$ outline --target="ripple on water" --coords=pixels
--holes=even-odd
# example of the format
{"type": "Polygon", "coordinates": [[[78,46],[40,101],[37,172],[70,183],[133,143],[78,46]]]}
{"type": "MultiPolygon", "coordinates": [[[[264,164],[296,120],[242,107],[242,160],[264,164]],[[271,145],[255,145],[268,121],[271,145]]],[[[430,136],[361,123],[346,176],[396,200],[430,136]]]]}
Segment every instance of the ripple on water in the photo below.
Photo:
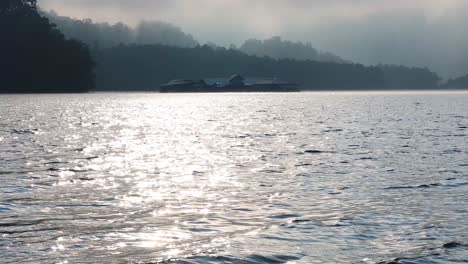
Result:
{"type": "Polygon", "coordinates": [[[159,94],[93,94],[76,95],[43,95],[40,100],[30,95],[0,96],[0,254],[5,263],[160,263],[445,263],[466,261],[468,254],[466,237],[468,176],[466,129],[467,93],[332,93],[163,95],[159,94]]]}

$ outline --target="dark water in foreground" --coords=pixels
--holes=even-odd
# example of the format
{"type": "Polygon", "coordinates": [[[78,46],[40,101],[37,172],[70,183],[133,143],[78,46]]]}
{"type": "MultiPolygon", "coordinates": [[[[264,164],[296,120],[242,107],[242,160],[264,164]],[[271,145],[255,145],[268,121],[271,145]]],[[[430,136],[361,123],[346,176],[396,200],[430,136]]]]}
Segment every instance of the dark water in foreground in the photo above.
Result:
{"type": "Polygon", "coordinates": [[[467,263],[468,256],[468,93],[432,93],[304,93],[282,94],[167,94],[9,95],[0,95],[0,263],[150,263],[169,260],[184,263],[467,263]]]}

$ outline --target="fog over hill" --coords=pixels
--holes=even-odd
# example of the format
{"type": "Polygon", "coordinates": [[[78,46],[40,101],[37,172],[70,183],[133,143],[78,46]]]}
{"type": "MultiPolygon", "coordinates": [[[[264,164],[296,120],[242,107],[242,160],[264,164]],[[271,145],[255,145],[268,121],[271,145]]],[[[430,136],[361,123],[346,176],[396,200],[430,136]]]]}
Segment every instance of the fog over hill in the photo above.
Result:
{"type": "MultiPolygon", "coordinates": [[[[143,21],[132,27],[121,22],[113,24],[105,22],[95,22],[91,19],[76,19],[65,16],[61,16],[54,11],[47,12],[43,11],[43,15],[47,17],[68,37],[78,39],[86,43],[94,48],[108,48],[123,44],[137,44],[141,45],[154,44],[159,44],[177,47],[183,47],[190,48],[200,45],[198,41],[191,35],[186,33],[180,28],[172,24],[158,21],[143,21]]],[[[279,37],[273,37],[263,41],[255,39],[246,40],[238,49],[247,54],[261,57],[266,56],[277,59],[282,59],[287,58],[301,60],[310,60],[326,62],[334,62],[341,63],[346,61],[338,56],[328,52],[321,52],[314,48],[311,43],[294,42],[286,40],[283,40],[279,37]]],[[[220,48],[218,44],[209,42],[208,45],[215,48],[220,48]]],[[[231,45],[231,49],[237,49],[235,45],[231,45]]]]}
{"type": "Polygon", "coordinates": [[[141,21],[135,27],[131,27],[125,24],[120,22],[113,24],[105,22],[98,23],[89,18],[83,19],[76,19],[65,16],[60,16],[54,11],[44,12],[43,10],[42,14],[50,19],[67,37],[79,39],[94,48],[107,48],[122,44],[128,44],[132,43],[143,44],[160,44],[181,47],[195,47],[199,43],[189,34],[184,33],[181,29],[171,24],[157,21],[141,21]]]}
{"type": "Polygon", "coordinates": [[[465,74],[467,75],[458,78],[450,79],[444,84],[444,87],[450,89],[468,89],[468,74],[465,74]]]}
{"type": "Polygon", "coordinates": [[[266,56],[278,59],[283,59],[287,58],[299,60],[310,60],[326,62],[331,62],[342,63],[346,61],[341,58],[329,52],[322,52],[315,49],[310,42],[306,43],[298,42],[294,42],[286,40],[282,40],[281,37],[273,37],[263,41],[255,39],[251,39],[247,40],[240,46],[239,50],[249,55],[266,56]]]}
{"type": "Polygon", "coordinates": [[[40,6],[46,10],[53,9],[63,15],[83,19],[89,17],[96,21],[107,21],[113,23],[120,21],[135,27],[140,21],[164,21],[179,26],[194,36],[200,43],[213,42],[226,47],[232,43],[240,47],[245,40],[254,38],[262,40],[277,36],[295,42],[312,43],[315,49],[331,52],[351,61],[367,64],[392,64],[423,67],[436,71],[445,78],[462,76],[468,72],[468,15],[468,1],[464,0],[361,0],[357,1],[341,0],[242,0],[230,1],[208,0],[112,0],[39,0],[40,6]]]}
{"type": "Polygon", "coordinates": [[[97,62],[98,89],[109,89],[128,90],[137,89],[150,90],[171,78],[189,76],[196,79],[202,76],[226,76],[235,72],[259,76],[279,76],[304,85],[309,89],[364,89],[371,87],[375,89],[436,89],[441,81],[437,74],[424,67],[412,67],[380,64],[373,67],[366,67],[343,59],[333,54],[319,51],[309,43],[294,42],[275,37],[264,40],[250,39],[246,41],[238,48],[233,44],[227,49],[214,43],[201,45],[191,36],[172,24],[160,22],[141,22],[134,27],[119,22],[114,24],[94,22],[90,19],[77,19],[61,16],[54,12],[43,12],[67,37],[81,40],[92,47],[94,57],[97,62]],[[117,72],[126,74],[124,79],[117,79],[117,72]],[[138,84],[138,88],[132,87],[132,83],[138,84]]]}

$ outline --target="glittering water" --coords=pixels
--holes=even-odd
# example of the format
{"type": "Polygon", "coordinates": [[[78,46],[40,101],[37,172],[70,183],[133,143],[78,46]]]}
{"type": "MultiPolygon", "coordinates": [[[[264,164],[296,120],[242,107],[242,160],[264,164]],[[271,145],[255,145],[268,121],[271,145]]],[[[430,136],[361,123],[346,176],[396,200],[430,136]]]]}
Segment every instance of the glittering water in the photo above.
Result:
{"type": "Polygon", "coordinates": [[[302,93],[280,94],[174,94],[4,95],[0,97],[0,254],[2,263],[149,263],[168,261],[183,263],[459,263],[468,261],[468,93],[396,93],[302,93]]]}

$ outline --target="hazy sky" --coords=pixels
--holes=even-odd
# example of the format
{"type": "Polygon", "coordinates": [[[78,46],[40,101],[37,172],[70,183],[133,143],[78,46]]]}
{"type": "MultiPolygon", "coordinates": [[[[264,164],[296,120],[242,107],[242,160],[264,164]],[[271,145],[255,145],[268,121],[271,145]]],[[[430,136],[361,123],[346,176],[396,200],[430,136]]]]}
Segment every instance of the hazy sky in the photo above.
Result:
{"type": "Polygon", "coordinates": [[[178,26],[201,42],[211,41],[223,45],[238,44],[249,38],[267,38],[273,36],[279,36],[296,41],[310,42],[319,49],[333,52],[345,58],[366,64],[385,63],[426,66],[446,76],[454,76],[468,73],[468,0],[39,0],[39,5],[46,10],[53,9],[60,14],[80,18],[91,18],[96,21],[123,22],[134,24],[141,20],[156,20],[169,22],[178,26]]]}

